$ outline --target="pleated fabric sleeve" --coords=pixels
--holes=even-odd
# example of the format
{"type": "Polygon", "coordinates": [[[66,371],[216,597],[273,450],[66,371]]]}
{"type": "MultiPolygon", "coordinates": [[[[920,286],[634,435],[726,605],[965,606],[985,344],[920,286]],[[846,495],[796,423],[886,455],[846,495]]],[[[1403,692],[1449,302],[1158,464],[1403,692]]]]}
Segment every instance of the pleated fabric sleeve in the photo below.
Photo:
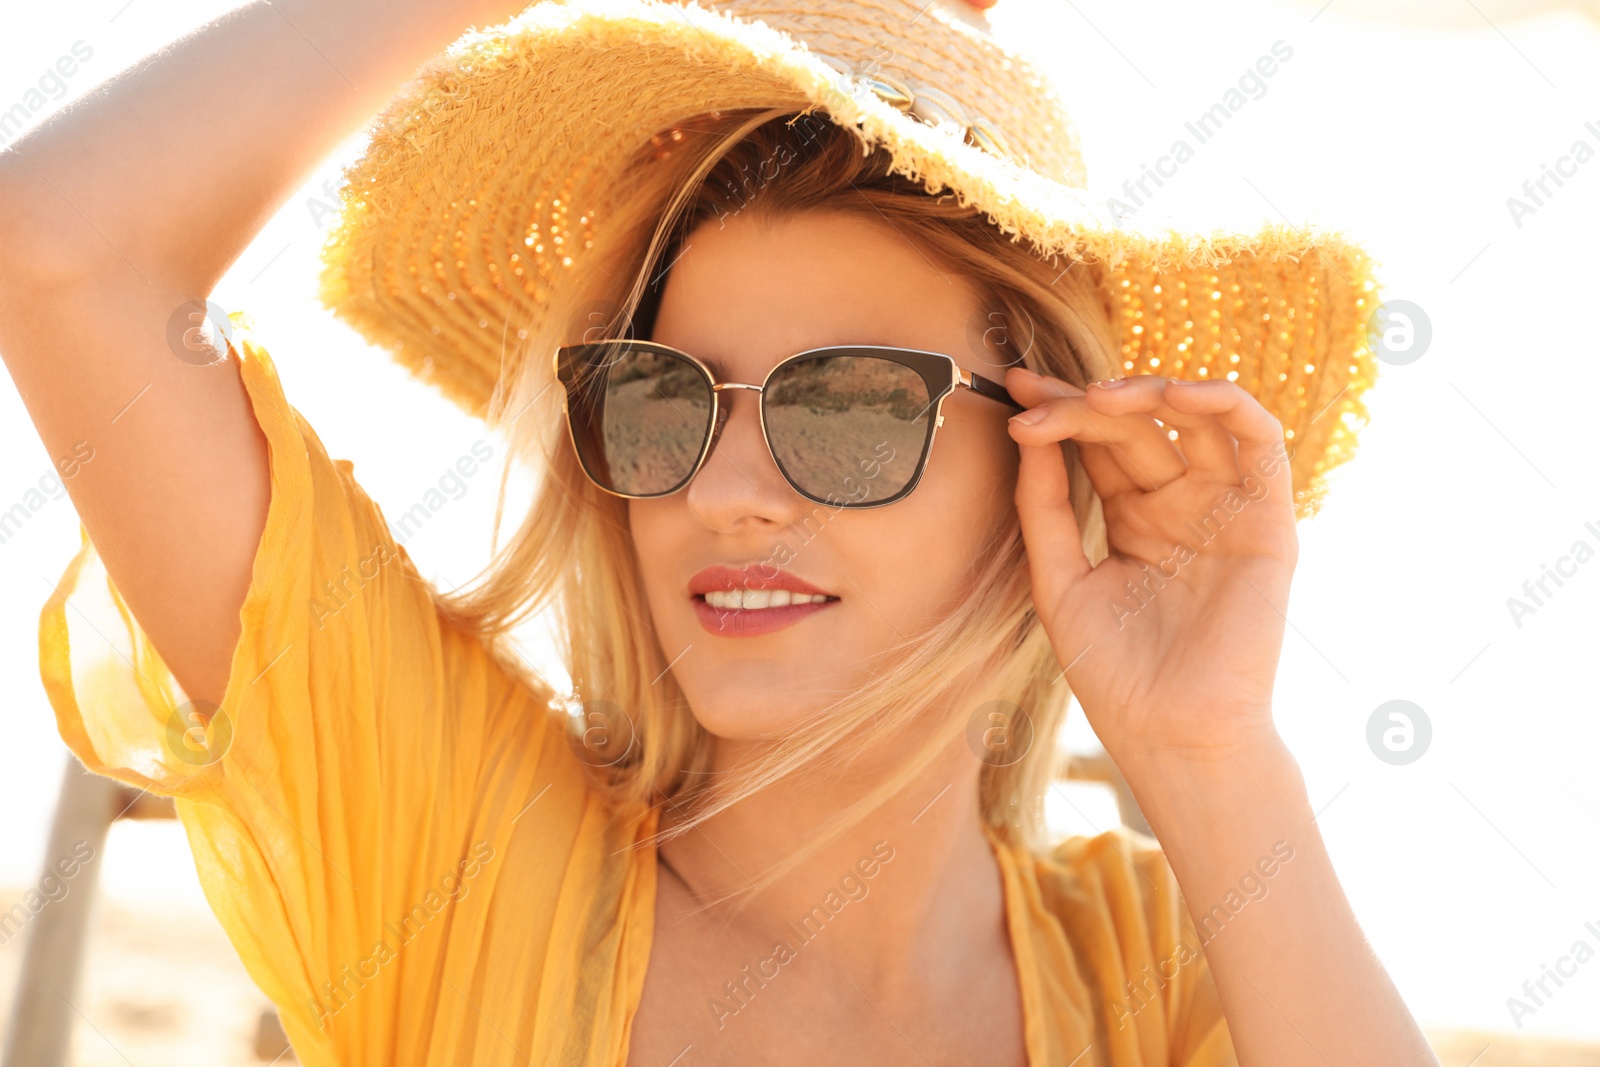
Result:
{"type": "Polygon", "coordinates": [[[1020,904],[1010,917],[1025,1000],[1041,1008],[1027,1022],[1032,1064],[1099,1064],[1108,1067],[1237,1067],[1238,1061],[1208,962],[1171,868],[1154,840],[1123,828],[1095,835],[1068,837],[1048,853],[1033,855],[993,836],[1012,900],[1020,904]]]}
{"type": "MultiPolygon", "coordinates": [[[[504,665],[484,642],[443,625],[428,588],[345,462],[331,459],[306,421],[288,406],[266,351],[242,334],[236,336],[238,367],[269,450],[271,501],[241,616],[242,632],[219,711],[191,705],[124,604],[87,536],[41,617],[41,670],[63,739],[90,770],[175,799],[209,901],[254,979],[276,1004],[302,1062],[315,1065],[420,1062],[437,1043],[469,1056],[480,1039],[498,1042],[450,983],[472,985],[482,939],[517,813],[539,795],[520,829],[535,836],[548,829],[549,864],[523,889],[525,902],[554,915],[589,799],[549,708],[551,692],[537,677],[504,665]]],[[[516,937],[542,948],[551,935],[536,915],[516,937]]]]}

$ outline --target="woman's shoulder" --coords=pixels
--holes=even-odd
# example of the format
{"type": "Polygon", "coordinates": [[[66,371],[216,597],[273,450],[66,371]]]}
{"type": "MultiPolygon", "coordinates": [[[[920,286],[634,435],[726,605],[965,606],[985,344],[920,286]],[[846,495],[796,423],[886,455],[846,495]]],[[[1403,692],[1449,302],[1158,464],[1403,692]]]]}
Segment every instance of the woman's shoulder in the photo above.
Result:
{"type": "Polygon", "coordinates": [[[1056,839],[1043,848],[1031,851],[1042,878],[1068,885],[1092,877],[1136,877],[1158,883],[1171,879],[1172,875],[1161,847],[1156,839],[1124,825],[1089,835],[1070,835],[1056,839]]]}
{"type": "Polygon", "coordinates": [[[1108,1043],[1115,1048],[1107,1062],[1167,1062],[1215,1067],[1238,1064],[1203,948],[1206,939],[1195,929],[1175,876],[1157,840],[1123,825],[1096,834],[1067,836],[1041,849],[1030,849],[1037,906],[1034,941],[1060,973],[1081,975],[1086,984],[1080,995],[1094,997],[1108,1043]]]}
{"type": "Polygon", "coordinates": [[[1190,926],[1178,882],[1158,841],[1125,825],[1089,835],[1072,835],[1057,839],[1045,847],[1022,850],[1032,858],[1033,875],[1043,909],[1069,929],[1090,924],[1137,930],[1152,940],[1169,944],[1183,938],[1190,926]]]}

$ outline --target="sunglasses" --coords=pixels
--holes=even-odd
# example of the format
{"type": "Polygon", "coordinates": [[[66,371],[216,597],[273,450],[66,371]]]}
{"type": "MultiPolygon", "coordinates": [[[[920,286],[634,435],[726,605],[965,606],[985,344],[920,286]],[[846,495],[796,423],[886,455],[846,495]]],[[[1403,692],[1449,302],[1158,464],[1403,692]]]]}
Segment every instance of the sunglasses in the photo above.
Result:
{"type": "Polygon", "coordinates": [[[656,342],[617,339],[561,347],[555,355],[555,374],[565,388],[564,409],[573,448],[588,478],[603,491],[625,498],[646,499],[670,495],[685,488],[713,449],[729,414],[720,393],[733,388],[757,392],[763,438],[778,468],[793,489],[808,500],[836,507],[865,508],[887,505],[906,497],[921,480],[942,415],[942,401],[960,386],[1021,412],[1002,384],[962,369],[948,354],[880,346],[841,346],[813,349],[788,357],[773,368],[760,385],[717,381],[708,367],[691,355],[656,342]]]}

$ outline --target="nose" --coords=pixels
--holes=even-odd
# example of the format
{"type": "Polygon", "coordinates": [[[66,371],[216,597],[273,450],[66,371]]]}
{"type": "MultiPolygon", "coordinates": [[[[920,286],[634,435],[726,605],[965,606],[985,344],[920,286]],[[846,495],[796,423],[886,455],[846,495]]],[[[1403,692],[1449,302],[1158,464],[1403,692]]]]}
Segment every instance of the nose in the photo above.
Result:
{"type": "Polygon", "coordinates": [[[709,455],[684,492],[689,509],[709,528],[730,532],[746,525],[787,525],[795,522],[807,503],[785,480],[765,442],[760,423],[759,390],[748,388],[727,388],[718,391],[718,420],[713,429],[709,455]]]}

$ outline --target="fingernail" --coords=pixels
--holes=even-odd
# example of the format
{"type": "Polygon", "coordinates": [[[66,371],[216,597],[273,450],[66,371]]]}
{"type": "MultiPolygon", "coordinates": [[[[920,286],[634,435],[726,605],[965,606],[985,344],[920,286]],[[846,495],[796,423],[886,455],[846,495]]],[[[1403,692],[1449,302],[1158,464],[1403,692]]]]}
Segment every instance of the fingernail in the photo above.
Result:
{"type": "Polygon", "coordinates": [[[1025,366],[1020,365],[1016,365],[1015,369],[1017,369],[1027,376],[1036,379],[1043,377],[1040,374],[1025,366]]]}
{"type": "Polygon", "coordinates": [[[1111,389],[1123,386],[1130,379],[1124,378],[1116,378],[1114,379],[1108,379],[1091,382],[1091,386],[1106,389],[1111,389]]]}
{"type": "Polygon", "coordinates": [[[1028,426],[1042,421],[1048,414],[1048,407],[1036,407],[1024,411],[1012,417],[1008,421],[1012,423],[1020,423],[1028,426]]]}

